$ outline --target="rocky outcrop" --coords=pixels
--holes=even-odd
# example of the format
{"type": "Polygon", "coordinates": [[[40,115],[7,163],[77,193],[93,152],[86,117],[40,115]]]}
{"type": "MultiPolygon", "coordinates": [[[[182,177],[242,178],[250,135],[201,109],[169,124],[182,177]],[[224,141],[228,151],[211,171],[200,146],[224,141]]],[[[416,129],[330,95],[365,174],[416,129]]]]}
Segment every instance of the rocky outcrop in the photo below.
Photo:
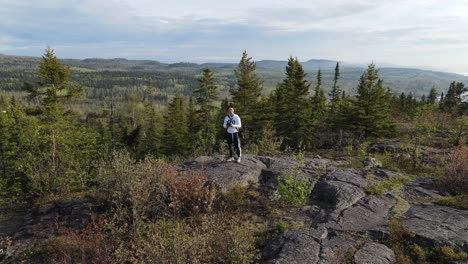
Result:
{"type": "Polygon", "coordinates": [[[377,243],[369,242],[364,245],[355,253],[354,258],[354,262],[357,264],[390,264],[395,263],[395,253],[390,249],[384,245],[377,243]]]}
{"type": "MultiPolygon", "coordinates": [[[[223,191],[227,191],[237,184],[247,185],[251,182],[256,183],[271,200],[279,199],[277,190],[281,175],[289,172],[293,169],[315,184],[312,193],[310,203],[302,208],[294,208],[302,213],[290,216],[303,223],[302,228],[290,229],[268,241],[260,256],[262,263],[311,263],[324,264],[352,262],[357,263],[395,263],[395,253],[384,244],[388,237],[388,223],[397,210],[402,225],[415,234],[411,241],[425,249],[429,249],[439,246],[451,246],[454,250],[468,252],[468,211],[434,204],[438,198],[447,194],[438,191],[431,177],[415,177],[401,188],[390,190],[385,195],[369,195],[366,191],[367,187],[385,180],[405,176],[399,173],[381,169],[375,161],[365,168],[342,168],[344,161],[333,161],[319,157],[307,158],[299,163],[291,157],[264,157],[244,154],[242,163],[226,162],[223,156],[203,157],[178,165],[179,170],[197,170],[206,173],[210,181],[216,181],[223,191]]],[[[58,222],[66,222],[69,228],[79,228],[82,221],[90,216],[92,209],[92,204],[84,198],[77,197],[43,205],[35,210],[26,213],[15,222],[0,222],[0,238],[8,236],[15,240],[7,249],[0,252],[0,261],[9,261],[9,256],[46,241],[47,237],[55,232],[54,225],[58,222]]]]}
{"type": "MultiPolygon", "coordinates": [[[[82,197],[74,197],[58,201],[47,203],[27,211],[19,212],[14,218],[2,221],[0,221],[0,260],[1,263],[18,263],[18,256],[31,255],[30,250],[33,249],[43,248],[46,244],[49,237],[59,235],[61,231],[56,228],[59,226],[72,230],[79,230],[87,219],[89,219],[93,210],[94,206],[91,202],[82,197]]],[[[46,263],[40,256],[30,256],[31,258],[27,258],[21,263],[46,263]]]]}
{"type": "Polygon", "coordinates": [[[458,251],[463,251],[468,252],[468,211],[456,209],[448,207],[436,205],[414,205],[405,213],[401,222],[406,228],[415,233],[415,240],[417,243],[425,248],[431,248],[437,246],[442,246],[446,245],[451,247],[458,251]]]}

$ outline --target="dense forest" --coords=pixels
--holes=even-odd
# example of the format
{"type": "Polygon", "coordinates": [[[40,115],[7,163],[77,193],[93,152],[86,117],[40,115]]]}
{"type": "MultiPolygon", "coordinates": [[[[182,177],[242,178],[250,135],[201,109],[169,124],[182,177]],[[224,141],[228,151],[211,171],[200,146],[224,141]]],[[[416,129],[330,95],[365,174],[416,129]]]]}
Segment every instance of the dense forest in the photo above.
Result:
{"type": "MultiPolygon", "coordinates": [[[[164,64],[152,61],[102,60],[59,60],[49,47],[41,58],[0,57],[0,84],[2,91],[0,102],[0,204],[5,205],[21,205],[71,193],[93,190],[93,196],[110,219],[100,231],[123,241],[132,241],[127,244],[114,243],[103,251],[116,262],[130,259],[134,262],[165,259],[165,251],[149,253],[152,241],[147,238],[169,241],[171,236],[163,230],[171,230],[175,236],[183,236],[184,232],[194,235],[190,243],[211,243],[229,233],[228,247],[237,247],[235,254],[226,249],[191,257],[198,261],[239,263],[251,261],[258,246],[247,233],[252,231],[227,215],[218,214],[203,222],[187,217],[194,214],[211,212],[215,197],[213,186],[200,183],[202,175],[190,174],[182,182],[172,165],[185,159],[226,153],[227,147],[222,123],[228,106],[233,106],[242,120],[242,141],[244,153],[267,156],[285,155],[341,155],[358,156],[372,144],[387,140],[404,142],[410,155],[390,160],[407,173],[432,174],[438,167],[421,154],[425,146],[448,148],[465,146],[467,140],[468,118],[468,102],[464,97],[468,89],[459,79],[467,77],[414,70],[393,69],[379,70],[373,63],[364,69],[342,67],[339,63],[315,62],[300,63],[298,58],[290,57],[283,67],[281,75],[271,70],[278,63],[265,61],[262,69],[245,51],[238,64],[195,65],[191,64],[164,64]],[[148,171],[158,171],[162,177],[151,180],[148,171]],[[179,196],[165,196],[164,187],[170,189],[179,196]],[[159,197],[147,206],[144,196],[159,197]],[[403,82],[400,77],[405,73],[410,81],[403,82]],[[429,81],[426,74],[432,74],[435,79],[429,81]],[[126,177],[134,172],[139,178],[126,177]],[[436,137],[439,132],[445,135],[442,139],[436,137]],[[212,237],[203,237],[206,230],[212,237]],[[132,250],[138,244],[141,250],[132,250]],[[200,187],[196,192],[191,188],[200,187]],[[189,203],[198,201],[196,206],[189,203]]],[[[55,240],[50,244],[51,255],[59,259],[66,246],[55,240]]],[[[223,197],[225,203],[234,197],[223,197]]]]}

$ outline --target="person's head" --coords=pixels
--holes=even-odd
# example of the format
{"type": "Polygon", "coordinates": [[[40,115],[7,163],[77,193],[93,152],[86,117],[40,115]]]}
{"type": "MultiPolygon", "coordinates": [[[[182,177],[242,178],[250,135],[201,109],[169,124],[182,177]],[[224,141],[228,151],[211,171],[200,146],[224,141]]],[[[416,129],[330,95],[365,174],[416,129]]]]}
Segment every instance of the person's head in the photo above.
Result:
{"type": "Polygon", "coordinates": [[[227,108],[228,114],[232,116],[233,114],[234,116],[234,108],[231,106],[227,108]]]}

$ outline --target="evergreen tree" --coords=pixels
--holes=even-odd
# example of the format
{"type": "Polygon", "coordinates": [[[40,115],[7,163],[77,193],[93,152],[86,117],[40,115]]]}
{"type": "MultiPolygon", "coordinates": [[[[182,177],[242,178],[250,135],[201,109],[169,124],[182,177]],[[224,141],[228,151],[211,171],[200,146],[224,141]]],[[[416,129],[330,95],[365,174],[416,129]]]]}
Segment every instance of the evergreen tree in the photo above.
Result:
{"type": "Polygon", "coordinates": [[[39,98],[42,105],[45,109],[45,113],[47,117],[54,119],[63,112],[62,106],[62,102],[80,95],[83,88],[69,83],[70,71],[69,67],[63,65],[55,55],[53,51],[49,46],[45,51],[39,66],[39,77],[40,81],[39,83],[40,87],[34,87],[30,84],[26,83],[24,88],[29,92],[29,96],[39,98]]]}
{"type": "Polygon", "coordinates": [[[23,109],[15,99],[6,97],[0,103],[0,107],[3,111],[0,114],[0,200],[13,202],[17,199],[26,198],[27,194],[34,191],[30,185],[31,181],[30,176],[30,172],[34,169],[28,161],[28,157],[33,153],[38,154],[40,150],[37,143],[39,126],[37,120],[31,116],[27,116],[23,109]]]}
{"type": "Polygon", "coordinates": [[[443,107],[444,111],[452,112],[460,112],[460,111],[462,107],[462,94],[467,91],[468,91],[468,88],[464,86],[464,84],[460,82],[457,82],[453,81],[450,85],[443,102],[443,107]]]}
{"type": "Polygon", "coordinates": [[[402,92],[399,97],[399,104],[401,108],[401,109],[405,109],[407,104],[407,100],[406,96],[404,92],[402,92]]]}
{"type": "Polygon", "coordinates": [[[142,133],[142,137],[139,143],[139,152],[137,156],[138,159],[143,159],[147,154],[157,157],[161,155],[161,143],[162,137],[164,130],[164,124],[163,119],[157,112],[155,108],[150,102],[145,104],[145,119],[143,125],[142,133]]]}
{"type": "Polygon", "coordinates": [[[322,81],[321,72],[319,68],[317,75],[317,85],[315,88],[315,93],[313,97],[311,99],[312,115],[311,119],[315,122],[323,120],[323,119],[326,115],[328,108],[327,100],[325,96],[324,90],[321,87],[322,81]]]}
{"type": "Polygon", "coordinates": [[[232,96],[233,105],[236,109],[236,113],[241,117],[242,121],[243,140],[247,143],[254,141],[254,135],[258,135],[261,128],[258,116],[258,102],[261,95],[263,82],[256,73],[256,66],[255,62],[251,61],[252,57],[248,57],[247,51],[244,51],[237,70],[234,71],[237,81],[237,87],[229,90],[232,96]]]}
{"type": "Polygon", "coordinates": [[[361,77],[359,82],[357,99],[355,102],[355,116],[356,122],[353,127],[353,129],[356,134],[365,138],[372,137],[380,137],[392,133],[394,129],[394,125],[390,119],[390,106],[391,94],[389,90],[384,89],[383,84],[383,80],[379,79],[378,72],[374,64],[370,64],[367,69],[361,77]]]}
{"type": "Polygon", "coordinates": [[[421,104],[426,104],[427,103],[426,100],[426,95],[423,94],[421,98],[421,104]]]}
{"type": "Polygon", "coordinates": [[[201,79],[199,79],[199,88],[194,91],[196,98],[197,105],[199,108],[196,114],[196,125],[195,123],[197,138],[197,143],[199,143],[205,155],[208,155],[212,153],[214,144],[216,139],[216,129],[214,120],[215,108],[214,103],[217,99],[217,87],[214,83],[214,75],[210,68],[205,68],[202,75],[201,79]]]}
{"type": "Polygon", "coordinates": [[[63,102],[78,96],[82,89],[69,83],[70,68],[63,65],[50,48],[47,48],[40,62],[39,77],[41,87],[35,88],[31,85],[26,85],[29,92],[29,96],[39,98],[41,104],[42,114],[40,119],[38,143],[40,147],[39,153],[30,154],[25,162],[33,168],[29,175],[33,189],[41,195],[63,191],[73,186],[82,186],[93,175],[95,163],[100,155],[97,139],[99,135],[81,123],[72,111],[64,111],[63,102]]]}
{"type": "Polygon", "coordinates": [[[302,146],[306,147],[310,138],[311,127],[310,114],[310,103],[308,99],[309,89],[310,84],[305,80],[306,75],[302,67],[297,58],[290,57],[286,69],[286,78],[278,85],[276,93],[277,113],[276,123],[272,124],[278,128],[278,134],[284,138],[286,144],[293,149],[297,150],[302,146]]]}
{"type": "Polygon", "coordinates": [[[432,87],[428,96],[428,103],[430,104],[434,104],[436,103],[437,95],[436,89],[433,86],[433,89],[432,87]]]}
{"type": "Polygon", "coordinates": [[[339,62],[336,63],[336,64],[334,76],[334,81],[333,85],[332,90],[329,95],[330,97],[330,111],[331,115],[334,115],[335,114],[335,110],[337,105],[340,100],[341,90],[338,84],[338,82],[340,75],[339,66],[339,62]]]}
{"type": "Polygon", "coordinates": [[[181,95],[176,95],[170,103],[169,103],[166,116],[165,117],[165,127],[163,137],[165,144],[166,145],[162,146],[164,153],[168,156],[176,155],[185,156],[187,155],[191,147],[189,144],[190,141],[187,121],[183,99],[181,95]]]}

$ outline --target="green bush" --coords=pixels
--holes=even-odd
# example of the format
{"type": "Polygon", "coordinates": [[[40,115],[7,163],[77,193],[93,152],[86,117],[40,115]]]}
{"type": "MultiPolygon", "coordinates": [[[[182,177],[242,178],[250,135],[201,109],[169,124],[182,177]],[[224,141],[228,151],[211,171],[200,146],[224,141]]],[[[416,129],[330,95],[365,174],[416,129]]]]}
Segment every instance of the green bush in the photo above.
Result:
{"type": "Polygon", "coordinates": [[[396,177],[394,178],[390,178],[371,186],[367,187],[365,191],[369,194],[377,195],[381,195],[392,190],[402,187],[407,182],[411,181],[411,177],[396,177]]]}
{"type": "Polygon", "coordinates": [[[191,224],[181,220],[169,219],[161,219],[147,226],[147,233],[135,241],[135,245],[138,249],[135,256],[141,263],[250,263],[257,252],[255,248],[255,228],[251,225],[239,222],[232,218],[221,215],[211,215],[191,224]]]}
{"type": "Polygon", "coordinates": [[[462,209],[468,210],[468,195],[458,195],[456,196],[440,197],[437,202],[443,205],[449,206],[462,209]]]}
{"type": "Polygon", "coordinates": [[[303,157],[303,153],[300,153],[295,156],[296,164],[291,168],[289,172],[281,177],[278,184],[278,191],[282,199],[289,203],[293,205],[301,205],[306,203],[312,191],[313,187],[308,178],[303,175],[300,168],[304,163],[303,157]]]}

